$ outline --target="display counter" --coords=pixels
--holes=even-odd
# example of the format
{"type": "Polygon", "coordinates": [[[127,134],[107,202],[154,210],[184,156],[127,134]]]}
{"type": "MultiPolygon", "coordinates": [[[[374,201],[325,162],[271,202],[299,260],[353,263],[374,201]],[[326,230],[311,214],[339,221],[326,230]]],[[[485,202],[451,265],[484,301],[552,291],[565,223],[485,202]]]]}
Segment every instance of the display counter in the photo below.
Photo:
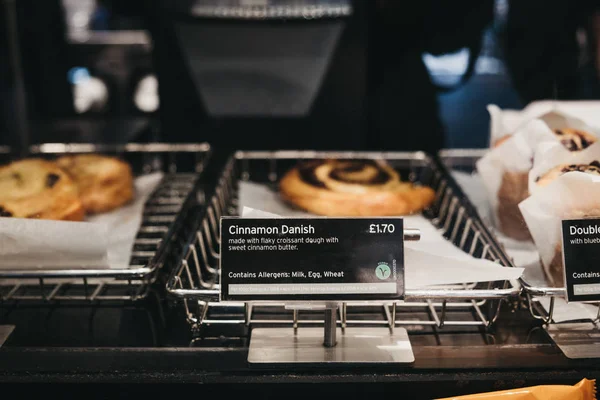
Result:
{"type": "MultiPolygon", "coordinates": [[[[196,197],[172,239],[172,248],[154,277],[143,280],[143,294],[111,296],[109,292],[88,289],[94,272],[64,275],[73,282],[55,281],[58,277],[47,273],[42,277],[14,275],[18,279],[34,279],[32,284],[4,279],[0,326],[13,328],[0,348],[0,382],[24,384],[24,390],[37,390],[27,383],[99,383],[97,394],[121,390],[122,385],[151,383],[167,385],[215,385],[220,393],[273,394],[282,395],[291,391],[300,396],[312,395],[317,382],[323,394],[333,391],[353,398],[371,392],[388,398],[411,389],[418,393],[410,398],[432,398],[544,384],[574,384],[584,378],[595,379],[600,371],[596,358],[570,358],[553,342],[546,329],[551,319],[542,299],[527,294],[521,277],[511,275],[519,270],[498,240],[457,173],[466,169],[465,154],[432,156],[421,153],[336,153],[336,157],[354,162],[384,157],[400,171],[400,176],[428,185],[436,195],[422,215],[435,229],[420,226],[420,233],[426,240],[436,233],[468,258],[436,258],[447,272],[466,264],[474,271],[487,265],[484,283],[469,275],[457,277],[440,269],[433,287],[415,283],[409,252],[405,255],[407,281],[401,298],[378,301],[341,300],[332,308],[340,344],[354,327],[375,326],[387,335],[406,330],[414,361],[407,362],[324,361],[298,362],[293,360],[251,362],[253,332],[258,327],[285,330],[300,343],[307,328],[326,329],[325,309],[317,307],[288,307],[283,300],[262,302],[224,301],[220,298],[218,222],[223,217],[236,217],[241,206],[253,206],[239,187],[251,182],[275,183],[298,159],[319,160],[332,153],[298,152],[244,152],[211,154],[209,162],[197,171],[196,197]]],[[[104,278],[128,281],[132,278],[119,272],[104,278]]],[[[438,245],[429,247],[432,254],[440,257],[438,245]]],[[[137,255],[153,258],[147,248],[137,255]]],[[[420,250],[405,243],[407,251],[420,250]]]]}

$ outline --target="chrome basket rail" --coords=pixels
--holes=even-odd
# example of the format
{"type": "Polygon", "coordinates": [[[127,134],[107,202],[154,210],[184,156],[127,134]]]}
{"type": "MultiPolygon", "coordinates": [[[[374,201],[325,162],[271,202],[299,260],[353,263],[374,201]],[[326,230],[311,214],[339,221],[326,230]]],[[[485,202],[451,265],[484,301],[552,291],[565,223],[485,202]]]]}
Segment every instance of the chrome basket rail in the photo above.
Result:
{"type": "MultiPolygon", "coordinates": [[[[193,331],[208,327],[222,327],[230,325],[253,326],[267,324],[292,326],[322,324],[322,315],[306,310],[290,309],[281,302],[219,302],[219,221],[222,216],[238,215],[238,203],[237,190],[239,181],[255,181],[275,185],[282,173],[299,160],[321,158],[362,158],[385,159],[393,166],[406,172],[409,179],[431,186],[436,192],[435,202],[425,215],[441,230],[446,238],[473,256],[495,261],[507,267],[513,266],[496,240],[481,222],[476,211],[440,162],[422,153],[354,153],[299,151],[280,151],[276,152],[238,152],[226,163],[202,217],[198,218],[197,231],[189,241],[180,265],[173,270],[167,284],[168,294],[182,301],[193,331]]],[[[521,290],[517,283],[504,281],[445,286],[406,291],[406,300],[400,301],[343,302],[338,309],[338,322],[342,327],[354,325],[397,326],[428,326],[440,328],[446,326],[461,326],[490,327],[497,318],[503,300],[518,296],[521,290]]]]}
{"type": "Polygon", "coordinates": [[[0,269],[0,306],[24,302],[54,302],[67,303],[82,302],[89,303],[133,301],[143,298],[147,295],[151,284],[156,280],[158,271],[172,259],[170,253],[182,252],[187,236],[183,233],[185,217],[203,200],[198,191],[198,180],[211,154],[210,146],[206,144],[166,144],[162,143],[114,145],[48,143],[34,146],[29,150],[32,156],[50,158],[64,154],[87,153],[99,153],[118,156],[129,162],[136,176],[161,171],[166,175],[148,200],[145,207],[141,225],[135,240],[129,267],[121,269],[46,269],[42,270],[0,269]]]}

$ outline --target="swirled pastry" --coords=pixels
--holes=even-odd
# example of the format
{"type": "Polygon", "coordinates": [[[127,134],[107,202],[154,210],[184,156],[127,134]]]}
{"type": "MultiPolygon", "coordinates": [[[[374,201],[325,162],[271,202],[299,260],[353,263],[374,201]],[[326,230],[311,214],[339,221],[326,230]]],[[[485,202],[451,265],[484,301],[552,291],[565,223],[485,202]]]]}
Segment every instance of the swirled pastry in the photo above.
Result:
{"type": "Polygon", "coordinates": [[[131,201],[134,196],[133,176],[129,164],[116,158],[93,154],[81,154],[83,155],[62,156],[57,161],[58,165],[66,171],[74,180],[78,188],[81,201],[87,213],[99,213],[113,210],[131,201]]]}
{"type": "Polygon", "coordinates": [[[594,161],[588,164],[579,164],[561,165],[557,166],[544,174],[540,177],[536,178],[536,185],[542,187],[547,185],[560,176],[566,173],[575,171],[582,172],[595,175],[600,175],[600,161],[594,161]]]}
{"type": "Polygon", "coordinates": [[[399,173],[385,162],[372,160],[316,160],[300,164],[287,172],[280,182],[280,193],[283,199],[300,208],[319,215],[332,216],[379,216],[406,215],[419,212],[428,207],[434,199],[435,193],[431,188],[418,186],[410,182],[402,181],[399,173]]]}
{"type": "Polygon", "coordinates": [[[79,221],[84,219],[85,211],[78,196],[77,187],[70,177],[54,163],[40,159],[26,159],[11,163],[0,168],[0,216],[5,217],[30,218],[79,221]]]}

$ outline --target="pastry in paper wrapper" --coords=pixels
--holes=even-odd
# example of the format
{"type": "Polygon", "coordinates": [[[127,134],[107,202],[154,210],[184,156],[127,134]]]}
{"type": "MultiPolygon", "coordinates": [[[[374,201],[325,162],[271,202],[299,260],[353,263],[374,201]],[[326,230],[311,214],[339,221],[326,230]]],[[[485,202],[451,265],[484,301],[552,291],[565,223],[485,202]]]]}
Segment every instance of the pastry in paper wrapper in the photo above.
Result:
{"type": "Polygon", "coordinates": [[[596,142],[580,152],[571,152],[558,143],[547,142],[542,144],[537,148],[534,159],[534,164],[529,174],[528,181],[529,193],[533,194],[541,188],[546,186],[558,176],[570,171],[592,172],[598,169],[600,161],[600,142],[596,142]]]}
{"type": "Polygon", "coordinates": [[[474,400],[478,399],[493,400],[587,400],[596,400],[596,393],[595,380],[584,379],[575,385],[542,385],[491,392],[437,399],[438,400],[474,400]]]}
{"type": "Polygon", "coordinates": [[[536,119],[540,120],[546,124],[551,130],[558,129],[565,129],[569,128],[588,132],[595,136],[600,136],[600,129],[596,125],[600,126],[600,121],[597,110],[600,105],[600,102],[556,102],[533,102],[522,110],[503,110],[493,104],[488,105],[487,109],[490,115],[490,138],[489,143],[492,148],[498,146],[517,132],[530,121],[536,119]]]}
{"type": "Polygon", "coordinates": [[[558,176],[546,186],[538,188],[531,196],[520,204],[520,208],[540,255],[545,274],[550,284],[556,287],[564,287],[564,272],[562,256],[561,221],[565,219],[580,219],[596,217],[600,217],[600,174],[575,171],[570,171],[558,176]]]}
{"type": "MultiPolygon", "coordinates": [[[[491,204],[494,225],[506,236],[521,241],[531,240],[531,236],[525,225],[524,220],[517,205],[529,196],[529,172],[533,166],[534,156],[538,148],[546,143],[561,144],[565,151],[576,153],[584,150],[596,142],[596,130],[579,120],[559,112],[551,112],[521,124],[514,134],[502,136],[502,141],[496,141],[493,149],[477,163],[477,168],[483,179],[491,204]]],[[[498,108],[491,106],[490,111],[492,118],[491,138],[498,138],[507,130],[505,120],[498,108]]]]}

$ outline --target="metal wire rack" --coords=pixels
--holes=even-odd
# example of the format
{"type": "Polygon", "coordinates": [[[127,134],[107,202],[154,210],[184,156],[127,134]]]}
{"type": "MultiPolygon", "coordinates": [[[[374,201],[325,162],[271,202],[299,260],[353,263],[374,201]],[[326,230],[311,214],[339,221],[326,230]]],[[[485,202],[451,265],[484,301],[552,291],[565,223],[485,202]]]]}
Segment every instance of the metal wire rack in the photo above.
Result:
{"type": "Polygon", "coordinates": [[[203,203],[203,193],[198,187],[199,178],[211,153],[209,144],[164,144],[160,143],[115,145],[71,144],[48,143],[34,146],[30,150],[30,156],[50,158],[65,154],[88,153],[99,153],[118,156],[129,162],[136,175],[162,171],[165,175],[146,203],[141,224],[133,246],[129,267],[120,269],[46,269],[42,270],[0,269],[0,305],[28,302],[56,302],[72,304],[77,302],[96,303],[132,301],[147,297],[150,285],[157,279],[157,272],[175,255],[180,255],[183,248],[182,238],[190,236],[183,233],[186,217],[203,203]]]}
{"type": "MultiPolygon", "coordinates": [[[[300,160],[331,158],[385,159],[408,179],[431,186],[436,192],[435,202],[425,214],[446,238],[473,256],[495,261],[507,267],[513,266],[497,242],[480,220],[474,208],[440,162],[422,153],[356,153],[293,151],[273,152],[238,152],[226,164],[197,227],[197,231],[189,243],[179,266],[174,269],[167,283],[167,290],[170,295],[182,300],[191,328],[197,332],[202,328],[223,330],[236,326],[276,325],[294,327],[323,324],[321,310],[301,310],[279,302],[219,302],[219,219],[226,215],[238,215],[238,181],[251,181],[274,185],[283,172],[300,160]]],[[[461,327],[490,327],[497,318],[503,300],[519,295],[520,287],[514,282],[489,282],[458,285],[440,286],[416,290],[407,289],[405,301],[344,302],[338,306],[338,323],[341,327],[352,326],[427,326],[441,328],[446,326],[461,327]]]]}
{"type": "MultiPolygon", "coordinates": [[[[556,298],[564,298],[566,295],[566,288],[548,286],[546,282],[529,279],[525,276],[518,280],[523,289],[522,293],[528,307],[532,316],[546,324],[553,323],[556,298]],[[539,301],[544,298],[549,299],[549,304],[547,308],[543,306],[539,301]]],[[[487,149],[448,149],[440,152],[440,160],[451,170],[456,170],[469,173],[476,171],[476,162],[487,153],[487,149]]],[[[593,322],[595,323],[600,322],[600,307],[596,318],[593,322]]],[[[490,231],[494,229],[488,221],[490,231]]]]}

